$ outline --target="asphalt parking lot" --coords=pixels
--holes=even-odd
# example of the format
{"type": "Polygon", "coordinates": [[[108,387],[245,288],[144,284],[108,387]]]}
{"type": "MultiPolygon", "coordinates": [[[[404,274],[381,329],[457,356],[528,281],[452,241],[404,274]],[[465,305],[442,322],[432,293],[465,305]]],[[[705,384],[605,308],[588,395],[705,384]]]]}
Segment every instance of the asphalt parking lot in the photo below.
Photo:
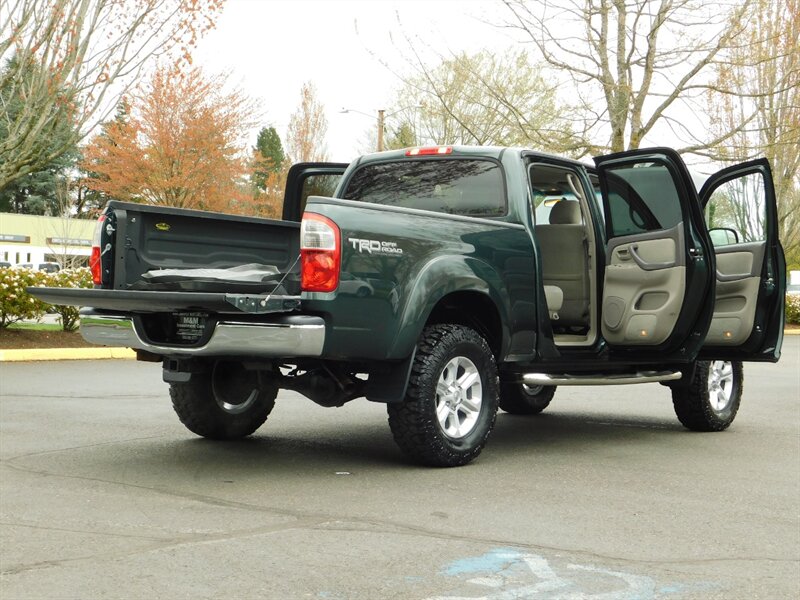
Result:
{"type": "Polygon", "coordinates": [[[270,420],[250,440],[217,444],[196,438],[183,428],[172,411],[158,365],[122,360],[0,364],[0,592],[4,600],[20,598],[493,598],[794,598],[800,596],[800,335],[786,338],[779,365],[746,364],[744,405],[730,430],[717,435],[685,432],[674,417],[667,388],[657,385],[559,389],[551,407],[539,418],[500,415],[490,443],[477,462],[459,469],[426,469],[407,464],[393,443],[382,406],[359,400],[339,409],[323,409],[293,393],[282,393],[270,420]]]}

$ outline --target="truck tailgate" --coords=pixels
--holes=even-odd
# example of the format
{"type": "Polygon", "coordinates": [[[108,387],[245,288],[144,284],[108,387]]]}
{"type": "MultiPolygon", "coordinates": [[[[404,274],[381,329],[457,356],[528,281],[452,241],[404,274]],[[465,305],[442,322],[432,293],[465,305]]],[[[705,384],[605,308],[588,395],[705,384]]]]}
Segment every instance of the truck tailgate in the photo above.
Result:
{"type": "Polygon", "coordinates": [[[32,287],[28,291],[48,303],[58,305],[89,306],[96,309],[130,312],[160,312],[201,311],[239,314],[243,313],[260,314],[297,310],[301,299],[297,296],[273,295],[260,295],[190,292],[145,291],[32,287]]]}
{"type": "MultiPolygon", "coordinates": [[[[228,269],[245,265],[270,265],[282,274],[293,271],[299,254],[299,223],[158,206],[151,206],[111,201],[107,209],[114,232],[113,283],[104,281],[104,288],[112,287],[117,290],[159,290],[142,275],[165,269],[228,269]]],[[[299,293],[296,277],[289,277],[282,282],[289,294],[299,293]]],[[[192,291],[200,292],[241,291],[231,288],[224,290],[199,288],[192,291]]],[[[273,292],[274,283],[261,292],[273,292]]]]}

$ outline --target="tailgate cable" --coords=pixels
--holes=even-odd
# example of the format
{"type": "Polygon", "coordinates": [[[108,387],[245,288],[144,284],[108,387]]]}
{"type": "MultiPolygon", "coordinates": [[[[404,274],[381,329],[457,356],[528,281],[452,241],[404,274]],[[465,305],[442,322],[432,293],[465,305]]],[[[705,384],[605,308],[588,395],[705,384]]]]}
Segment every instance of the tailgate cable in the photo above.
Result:
{"type": "Polygon", "coordinates": [[[112,245],[111,243],[107,243],[103,250],[100,254],[95,262],[90,264],[90,267],[93,267],[100,262],[100,261],[105,254],[112,250],[112,245]]]}
{"type": "Polygon", "coordinates": [[[292,271],[297,263],[301,259],[299,254],[292,264],[270,293],[265,297],[260,295],[232,294],[225,294],[225,300],[240,310],[245,312],[258,314],[296,310],[300,307],[300,302],[299,298],[292,296],[284,296],[279,308],[272,307],[268,306],[270,300],[292,271]]]}
{"type": "Polygon", "coordinates": [[[273,289],[267,296],[264,301],[266,304],[270,299],[281,286],[285,280],[292,271],[300,259],[301,255],[299,253],[298,255],[290,267],[288,268],[286,272],[273,289]]]}

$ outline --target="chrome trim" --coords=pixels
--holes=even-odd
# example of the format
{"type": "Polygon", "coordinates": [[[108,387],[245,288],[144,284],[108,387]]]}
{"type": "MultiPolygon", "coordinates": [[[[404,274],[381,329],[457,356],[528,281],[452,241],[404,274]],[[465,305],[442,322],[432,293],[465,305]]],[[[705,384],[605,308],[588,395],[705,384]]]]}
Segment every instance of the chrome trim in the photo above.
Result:
{"type": "Polygon", "coordinates": [[[318,323],[295,324],[291,323],[254,323],[221,321],[217,323],[209,341],[203,346],[191,347],[151,344],[143,340],[130,317],[119,315],[92,315],[81,315],[80,333],[87,342],[102,345],[128,347],[162,355],[243,356],[280,357],[321,356],[326,332],[324,322],[320,317],[318,323]]]}
{"type": "Polygon", "coordinates": [[[528,385],[559,385],[563,386],[576,385],[615,385],[670,381],[679,380],[682,376],[682,372],[664,371],[644,371],[631,374],[611,374],[605,375],[601,374],[581,375],[535,373],[527,373],[522,376],[523,382],[528,385]]]}

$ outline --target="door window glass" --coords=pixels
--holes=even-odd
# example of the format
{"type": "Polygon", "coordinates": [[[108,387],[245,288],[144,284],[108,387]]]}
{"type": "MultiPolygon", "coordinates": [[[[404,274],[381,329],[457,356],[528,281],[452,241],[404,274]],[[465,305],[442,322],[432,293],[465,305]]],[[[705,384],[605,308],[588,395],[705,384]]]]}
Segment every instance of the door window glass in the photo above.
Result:
{"type": "Polygon", "coordinates": [[[672,175],[665,165],[653,162],[608,168],[607,172],[608,196],[606,204],[606,215],[609,226],[610,237],[615,237],[673,228],[682,221],[680,198],[672,175]]]}
{"type": "Polygon", "coordinates": [[[317,196],[332,197],[334,194],[342,175],[341,173],[318,173],[306,176],[303,181],[302,186],[300,204],[301,207],[300,214],[304,211],[309,196],[317,196]]]}
{"type": "Polygon", "coordinates": [[[766,215],[764,179],[761,173],[751,173],[723,183],[713,191],[704,209],[704,218],[712,241],[715,247],[758,241],[766,239],[766,215]]]}

